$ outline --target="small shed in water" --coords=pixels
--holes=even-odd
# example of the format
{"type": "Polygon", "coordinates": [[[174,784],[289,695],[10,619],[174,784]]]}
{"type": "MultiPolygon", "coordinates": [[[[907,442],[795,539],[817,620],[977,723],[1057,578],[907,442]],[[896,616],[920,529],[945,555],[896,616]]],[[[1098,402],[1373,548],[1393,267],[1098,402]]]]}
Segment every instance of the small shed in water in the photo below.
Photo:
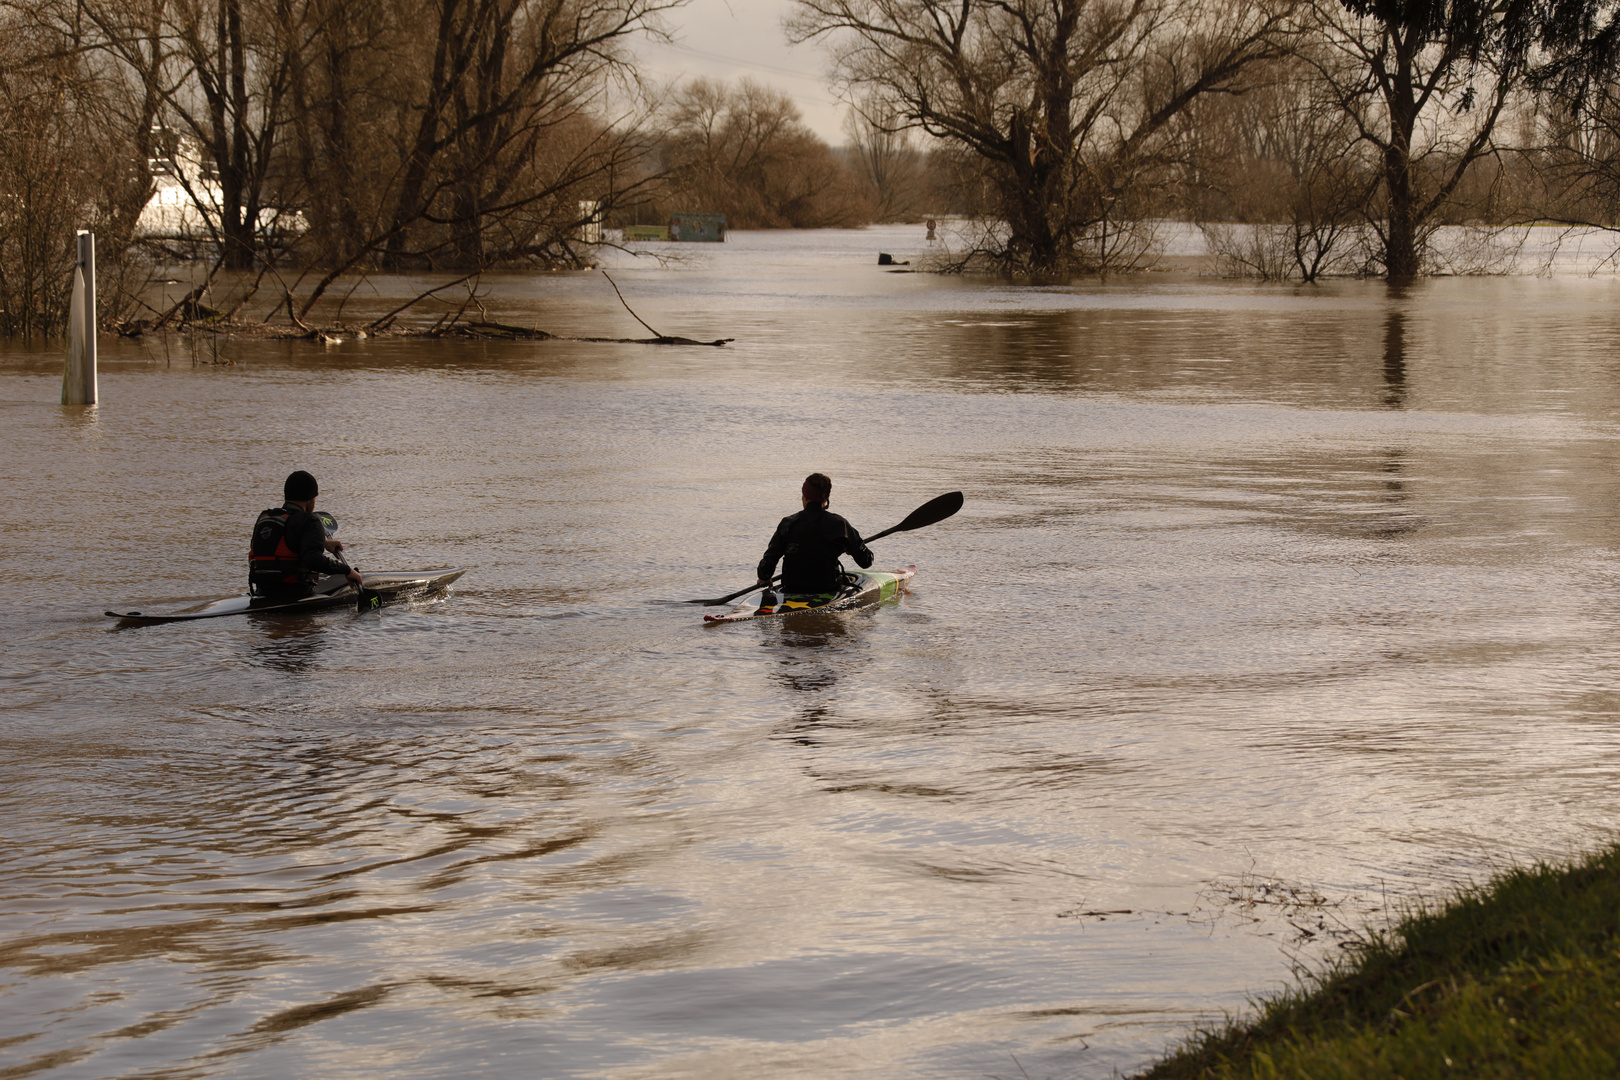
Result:
{"type": "Polygon", "coordinates": [[[676,213],[671,216],[669,228],[669,237],[670,241],[691,242],[723,242],[725,237],[725,215],[717,213],[676,213]]]}

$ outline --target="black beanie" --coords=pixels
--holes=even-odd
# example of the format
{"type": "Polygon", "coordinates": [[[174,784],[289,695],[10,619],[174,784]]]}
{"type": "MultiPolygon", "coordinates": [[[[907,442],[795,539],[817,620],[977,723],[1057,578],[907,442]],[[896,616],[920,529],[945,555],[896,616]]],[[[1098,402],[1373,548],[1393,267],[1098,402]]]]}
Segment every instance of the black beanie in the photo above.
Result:
{"type": "Polygon", "coordinates": [[[315,477],[308,472],[299,469],[288,476],[284,484],[284,498],[293,501],[306,501],[316,498],[319,493],[318,483],[315,477]]]}

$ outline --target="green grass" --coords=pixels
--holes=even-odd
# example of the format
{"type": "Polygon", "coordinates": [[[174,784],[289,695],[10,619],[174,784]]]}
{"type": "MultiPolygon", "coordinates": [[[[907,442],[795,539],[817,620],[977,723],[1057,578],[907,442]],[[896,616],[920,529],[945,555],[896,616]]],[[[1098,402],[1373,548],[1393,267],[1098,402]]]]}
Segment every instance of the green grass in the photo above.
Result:
{"type": "Polygon", "coordinates": [[[1143,1075],[1142,1080],[1195,1078],[1348,1080],[1370,1078],[1620,1078],[1620,845],[1568,866],[1516,869],[1441,906],[1418,910],[1386,932],[1367,935],[1306,988],[1264,1003],[1256,1019],[1202,1035],[1143,1075]]]}

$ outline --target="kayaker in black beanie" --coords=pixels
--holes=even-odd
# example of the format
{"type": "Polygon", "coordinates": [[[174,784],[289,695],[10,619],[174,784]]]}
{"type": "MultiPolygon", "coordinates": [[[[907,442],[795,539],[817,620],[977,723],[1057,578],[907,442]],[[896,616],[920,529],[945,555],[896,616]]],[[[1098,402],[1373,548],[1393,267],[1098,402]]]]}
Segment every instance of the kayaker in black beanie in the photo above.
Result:
{"type": "Polygon", "coordinates": [[[362,576],[341,557],[342,542],[328,538],[322,518],[313,512],[319,488],[315,477],[306,471],[299,470],[290,474],[284,483],[284,505],[262,511],[256,520],[250,546],[250,594],[289,599],[312,595],[313,585],[326,575],[343,575],[358,589],[362,576]]]}
{"type": "Polygon", "coordinates": [[[862,569],[872,566],[873,556],[856,530],[844,518],[826,509],[830,500],[831,480],[824,474],[814,473],[805,479],[801,489],[802,510],[783,519],[778,526],[758,567],[758,585],[769,585],[779,559],[783,569],[781,587],[787,603],[804,603],[811,606],[831,601],[843,586],[838,557],[848,553],[862,569]]]}

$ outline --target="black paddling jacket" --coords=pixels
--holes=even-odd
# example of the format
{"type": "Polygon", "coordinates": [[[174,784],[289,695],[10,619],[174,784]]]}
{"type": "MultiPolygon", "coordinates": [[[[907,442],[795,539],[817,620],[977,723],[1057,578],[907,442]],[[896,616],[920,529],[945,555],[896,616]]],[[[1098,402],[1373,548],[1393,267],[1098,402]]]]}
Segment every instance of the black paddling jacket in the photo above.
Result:
{"type": "Polygon", "coordinates": [[[346,561],[325,549],[325,530],[319,517],[303,510],[295,504],[290,503],[263,511],[256,520],[250,546],[250,590],[255,593],[296,589],[329,574],[346,575],[350,569],[346,561]]]}
{"type": "Polygon", "coordinates": [[[872,566],[873,556],[855,529],[840,516],[817,505],[783,519],[778,526],[758,567],[758,579],[767,580],[773,576],[778,559],[782,561],[783,571],[782,592],[789,594],[821,594],[837,592],[840,588],[838,560],[841,555],[849,554],[861,568],[872,566]]]}

